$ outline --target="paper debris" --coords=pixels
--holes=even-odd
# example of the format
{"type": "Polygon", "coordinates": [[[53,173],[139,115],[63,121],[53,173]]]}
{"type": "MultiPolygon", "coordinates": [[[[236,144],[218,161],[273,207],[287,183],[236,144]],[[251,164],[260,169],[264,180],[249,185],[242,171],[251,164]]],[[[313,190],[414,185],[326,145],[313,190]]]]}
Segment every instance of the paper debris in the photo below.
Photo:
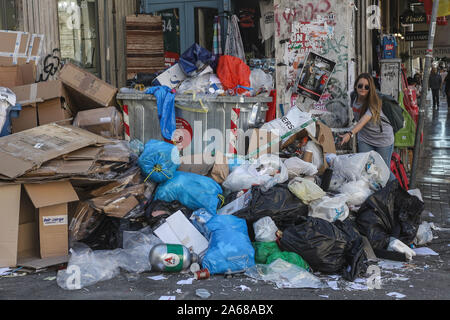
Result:
{"type": "Polygon", "coordinates": [[[419,247],[421,248],[417,248],[413,249],[416,254],[416,255],[421,256],[429,256],[429,255],[433,256],[437,256],[440,255],[433,250],[427,247],[419,247]]]}
{"type": "Polygon", "coordinates": [[[54,277],[48,277],[42,280],[47,281],[51,281],[56,280],[57,277],[53,276],[54,277]]]}
{"type": "Polygon", "coordinates": [[[238,287],[243,291],[247,290],[251,292],[252,291],[251,288],[248,287],[244,285],[242,285],[238,287]]]}
{"type": "Polygon", "coordinates": [[[327,295],[319,295],[319,297],[325,298],[329,298],[329,296],[327,295]]]}
{"type": "Polygon", "coordinates": [[[336,291],[336,290],[340,290],[338,286],[338,282],[336,281],[327,281],[328,286],[332,289],[336,291]]]}
{"type": "Polygon", "coordinates": [[[352,283],[346,287],[346,290],[351,290],[366,291],[370,289],[365,285],[363,285],[359,283],[352,283]]]}
{"type": "Polygon", "coordinates": [[[400,299],[401,299],[407,296],[397,292],[391,292],[386,295],[388,296],[394,297],[400,299]]]}
{"type": "Polygon", "coordinates": [[[378,266],[384,269],[403,269],[405,266],[405,264],[401,262],[397,262],[388,260],[383,260],[378,263],[378,266]]]}
{"type": "Polygon", "coordinates": [[[182,292],[182,290],[181,289],[177,289],[176,292],[176,293],[181,294],[182,292]]]}
{"type": "Polygon", "coordinates": [[[148,279],[156,281],[165,280],[167,280],[167,278],[162,275],[160,275],[156,276],[148,277],[148,279]]]}
{"type": "Polygon", "coordinates": [[[176,297],[174,296],[162,296],[158,299],[161,300],[166,300],[175,301],[176,299],[176,297]]]}
{"type": "Polygon", "coordinates": [[[9,275],[11,273],[12,269],[8,268],[0,268],[0,276],[9,275]]]}

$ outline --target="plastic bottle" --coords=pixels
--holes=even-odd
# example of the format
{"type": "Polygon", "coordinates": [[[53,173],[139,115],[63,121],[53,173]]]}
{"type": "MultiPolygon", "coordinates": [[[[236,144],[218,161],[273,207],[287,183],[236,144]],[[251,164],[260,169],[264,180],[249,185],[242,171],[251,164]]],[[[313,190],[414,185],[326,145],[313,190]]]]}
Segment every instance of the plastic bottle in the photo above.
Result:
{"type": "Polygon", "coordinates": [[[149,260],[153,270],[164,272],[179,272],[189,270],[192,263],[197,263],[198,259],[198,255],[190,252],[187,248],[181,245],[160,244],[153,247],[149,255],[149,260]]]}

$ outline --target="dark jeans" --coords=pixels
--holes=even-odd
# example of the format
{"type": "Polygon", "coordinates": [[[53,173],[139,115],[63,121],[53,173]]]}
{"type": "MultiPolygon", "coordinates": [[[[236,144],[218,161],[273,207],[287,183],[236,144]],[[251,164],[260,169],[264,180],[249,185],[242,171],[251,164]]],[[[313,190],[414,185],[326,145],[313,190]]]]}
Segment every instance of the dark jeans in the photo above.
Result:
{"type": "Polygon", "coordinates": [[[432,91],[433,103],[433,107],[439,107],[440,103],[439,98],[439,93],[440,89],[431,89],[432,91]]]}

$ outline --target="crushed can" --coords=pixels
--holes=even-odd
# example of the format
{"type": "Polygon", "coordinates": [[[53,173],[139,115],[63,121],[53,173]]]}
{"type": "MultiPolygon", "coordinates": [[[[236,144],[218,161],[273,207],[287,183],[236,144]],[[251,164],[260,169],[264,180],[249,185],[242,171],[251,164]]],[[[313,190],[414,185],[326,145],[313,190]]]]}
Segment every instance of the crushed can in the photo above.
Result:
{"type": "Polygon", "coordinates": [[[179,272],[188,270],[193,263],[197,263],[198,259],[198,255],[190,251],[185,247],[181,245],[161,244],[153,247],[149,255],[149,261],[151,265],[153,270],[157,271],[166,272],[179,272]]]}

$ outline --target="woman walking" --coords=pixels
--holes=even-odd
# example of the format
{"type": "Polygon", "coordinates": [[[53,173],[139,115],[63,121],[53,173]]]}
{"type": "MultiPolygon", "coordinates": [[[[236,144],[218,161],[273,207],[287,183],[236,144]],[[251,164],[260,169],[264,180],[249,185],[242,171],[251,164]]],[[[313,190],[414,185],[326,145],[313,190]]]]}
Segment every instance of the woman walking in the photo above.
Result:
{"type": "MultiPolygon", "coordinates": [[[[358,122],[353,130],[341,136],[342,140],[342,145],[346,144],[355,135],[357,135],[359,153],[366,153],[372,151],[379,152],[389,169],[394,148],[394,131],[388,119],[384,114],[382,110],[382,99],[378,96],[372,76],[367,73],[363,73],[356,78],[354,89],[356,90],[352,94],[351,104],[355,117],[358,122]]],[[[389,181],[395,180],[395,176],[391,173],[389,181]]]]}

